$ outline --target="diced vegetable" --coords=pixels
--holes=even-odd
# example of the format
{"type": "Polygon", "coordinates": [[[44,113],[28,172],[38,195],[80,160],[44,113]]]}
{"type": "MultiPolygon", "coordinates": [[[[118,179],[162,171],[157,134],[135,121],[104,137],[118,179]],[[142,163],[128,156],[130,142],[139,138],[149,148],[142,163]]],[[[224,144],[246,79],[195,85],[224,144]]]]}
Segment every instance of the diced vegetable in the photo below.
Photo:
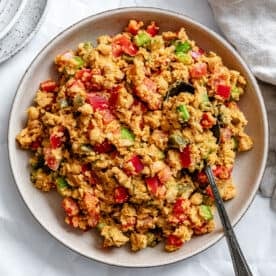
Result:
{"type": "Polygon", "coordinates": [[[129,160],[132,164],[135,170],[135,171],[137,174],[141,172],[144,168],[144,166],[140,158],[138,158],[140,157],[136,155],[134,156],[129,160]]]}
{"type": "Polygon", "coordinates": [[[187,41],[183,42],[177,42],[177,44],[175,46],[175,50],[176,54],[181,53],[179,52],[183,53],[187,53],[190,49],[191,51],[191,46],[189,42],[187,41]]]}
{"type": "Polygon", "coordinates": [[[160,182],[158,177],[156,176],[148,178],[145,179],[145,180],[148,188],[151,193],[155,195],[157,194],[158,190],[163,184],[160,182]]]}
{"type": "Polygon", "coordinates": [[[114,150],[114,146],[107,140],[103,141],[105,142],[99,143],[94,145],[94,150],[98,153],[108,153],[114,150]]]}
{"type": "Polygon", "coordinates": [[[151,40],[150,35],[145,32],[141,32],[139,33],[134,37],[134,41],[135,43],[138,47],[142,46],[146,46],[149,45],[149,44],[151,40]]]}
{"type": "Polygon", "coordinates": [[[55,156],[51,154],[51,151],[48,152],[50,153],[45,154],[45,163],[51,170],[56,171],[58,168],[60,164],[60,160],[58,160],[55,156]]]}
{"type": "Polygon", "coordinates": [[[182,104],[183,105],[179,105],[177,108],[178,113],[179,111],[180,118],[182,122],[187,122],[189,120],[190,116],[187,108],[186,105],[182,104]]]}
{"type": "Polygon", "coordinates": [[[172,234],[167,237],[166,245],[176,247],[181,247],[183,245],[183,241],[177,236],[172,234]]]}
{"type": "Polygon", "coordinates": [[[116,203],[123,203],[127,201],[129,197],[128,191],[125,187],[121,186],[117,187],[116,186],[114,193],[114,198],[116,203]]]}
{"type": "Polygon", "coordinates": [[[64,191],[64,190],[69,188],[69,185],[67,181],[62,177],[58,177],[56,180],[57,191],[62,195],[63,195],[64,191]]]}
{"type": "Polygon", "coordinates": [[[186,53],[180,52],[176,52],[176,57],[177,55],[178,60],[186,65],[188,65],[192,63],[192,59],[191,55],[190,55],[186,53]]]}
{"type": "Polygon", "coordinates": [[[154,37],[154,36],[158,34],[159,28],[153,20],[150,25],[147,26],[146,32],[150,34],[150,36],[154,37]]]}
{"type": "Polygon", "coordinates": [[[173,134],[169,136],[169,138],[168,143],[169,147],[176,148],[181,150],[185,148],[188,142],[187,140],[183,138],[184,137],[178,134],[173,134]]]}
{"type": "Polygon", "coordinates": [[[109,104],[108,100],[104,97],[95,93],[88,93],[87,96],[87,100],[89,104],[94,108],[92,109],[99,110],[103,110],[108,108],[109,104]]]}
{"type": "Polygon", "coordinates": [[[61,146],[62,145],[62,141],[61,137],[58,136],[54,134],[53,133],[50,137],[50,142],[52,150],[53,149],[55,149],[61,146]]]}
{"type": "Polygon", "coordinates": [[[211,206],[205,205],[200,205],[199,208],[199,212],[200,216],[206,220],[210,220],[214,218],[213,217],[212,211],[210,207],[211,206]]]}
{"type": "Polygon", "coordinates": [[[184,199],[182,198],[177,198],[176,202],[174,204],[173,209],[172,211],[175,216],[176,216],[180,215],[184,213],[184,209],[182,203],[183,205],[184,199]]]}
{"type": "Polygon", "coordinates": [[[136,46],[131,42],[129,38],[123,35],[120,35],[115,38],[112,43],[112,53],[114,57],[117,57],[122,55],[123,53],[127,54],[131,56],[135,56],[136,55],[138,50],[136,46]]]}
{"type": "Polygon", "coordinates": [[[235,86],[235,88],[234,86],[231,90],[231,98],[236,101],[238,101],[240,96],[241,92],[239,88],[235,86]]]}
{"type": "Polygon", "coordinates": [[[190,69],[190,73],[192,78],[201,78],[201,77],[206,75],[207,73],[207,64],[205,63],[197,63],[193,65],[190,69]]]}
{"type": "Polygon", "coordinates": [[[212,199],[214,199],[214,195],[212,189],[210,185],[208,185],[205,190],[205,193],[212,199]]]}
{"type": "Polygon", "coordinates": [[[78,68],[79,68],[83,67],[84,63],[83,59],[81,57],[77,56],[76,56],[74,57],[73,58],[73,59],[77,67],[78,68]]]}
{"type": "Polygon", "coordinates": [[[180,158],[181,164],[183,168],[188,168],[190,166],[191,162],[191,157],[190,148],[188,144],[181,152],[180,150],[180,158]]]}
{"type": "Polygon", "coordinates": [[[110,108],[114,109],[116,106],[118,101],[119,95],[119,87],[116,87],[115,89],[114,87],[110,93],[110,96],[108,101],[109,103],[110,108]]]}
{"type": "Polygon", "coordinates": [[[55,81],[50,80],[46,80],[48,81],[45,81],[40,84],[40,88],[42,91],[49,92],[55,92],[56,88],[57,90],[57,85],[55,81]]]}
{"type": "Polygon", "coordinates": [[[218,85],[216,89],[216,94],[224,99],[229,99],[230,95],[231,88],[229,87],[231,86],[225,85],[218,85]]]}
{"type": "Polygon", "coordinates": [[[126,139],[132,141],[134,141],[135,137],[133,133],[127,128],[125,127],[121,127],[121,137],[122,139],[126,139]]]}

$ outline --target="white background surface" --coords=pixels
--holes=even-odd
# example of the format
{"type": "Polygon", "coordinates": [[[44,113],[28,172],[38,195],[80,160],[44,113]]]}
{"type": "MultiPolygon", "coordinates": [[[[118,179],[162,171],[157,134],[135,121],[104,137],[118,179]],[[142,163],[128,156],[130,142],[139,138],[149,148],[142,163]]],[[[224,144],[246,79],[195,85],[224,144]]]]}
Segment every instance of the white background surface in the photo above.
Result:
{"type": "MultiPolygon", "coordinates": [[[[120,1],[112,0],[49,0],[48,14],[41,28],[30,44],[14,57],[0,66],[1,99],[0,104],[0,239],[0,276],[26,275],[30,276],[83,275],[112,275],[116,276],[135,275],[158,275],[183,276],[204,275],[221,276],[234,275],[225,239],[219,241],[216,245],[197,256],[178,263],[162,267],[142,269],[131,269],[114,267],[98,263],[82,257],[66,248],[48,234],[35,220],[28,211],[18,193],[12,177],[8,161],[7,146],[7,132],[9,112],[18,83],[24,71],[41,48],[54,36],[66,27],[86,16],[109,9],[126,6],[154,6],[178,11],[190,16],[218,32],[211,10],[206,0],[182,1],[176,0],[150,1],[140,0],[134,1],[124,0],[120,1]]],[[[246,214],[235,228],[241,246],[246,256],[254,275],[271,276],[276,275],[276,213],[271,210],[269,200],[258,195],[246,214]]]]}

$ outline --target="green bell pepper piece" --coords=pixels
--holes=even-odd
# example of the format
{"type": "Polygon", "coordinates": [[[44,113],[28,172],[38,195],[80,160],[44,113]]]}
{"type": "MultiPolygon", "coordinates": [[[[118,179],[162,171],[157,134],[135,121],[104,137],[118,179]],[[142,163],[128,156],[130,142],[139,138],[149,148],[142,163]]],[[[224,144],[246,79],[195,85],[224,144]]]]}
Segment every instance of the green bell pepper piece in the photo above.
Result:
{"type": "Polygon", "coordinates": [[[62,177],[58,177],[56,180],[57,191],[62,195],[63,195],[64,191],[65,190],[69,188],[69,185],[67,181],[62,177]]]}
{"type": "Polygon", "coordinates": [[[142,46],[146,46],[150,43],[151,39],[149,35],[145,32],[141,32],[135,36],[134,39],[135,44],[139,47],[142,46]]]}
{"type": "Polygon", "coordinates": [[[179,61],[186,65],[188,65],[192,63],[192,59],[191,55],[188,54],[183,52],[176,52],[176,55],[179,61]]]}
{"type": "Polygon", "coordinates": [[[129,129],[125,127],[121,127],[121,137],[122,139],[126,139],[132,141],[134,141],[135,137],[135,136],[129,129]]]}
{"type": "Polygon", "coordinates": [[[190,115],[187,109],[186,105],[180,105],[177,107],[177,111],[179,112],[181,119],[182,120],[185,122],[187,122],[189,120],[190,116],[190,115]]]}
{"type": "Polygon", "coordinates": [[[79,68],[83,67],[84,63],[83,59],[81,57],[77,56],[76,56],[74,57],[73,58],[73,59],[76,64],[77,68],[79,68]]]}
{"type": "Polygon", "coordinates": [[[240,96],[240,89],[239,88],[235,86],[236,87],[232,87],[231,90],[231,98],[234,100],[238,101],[240,96]]]}
{"type": "Polygon", "coordinates": [[[177,42],[177,44],[175,46],[175,52],[177,53],[181,52],[183,53],[187,53],[192,48],[189,42],[187,41],[183,42],[177,42]]]}
{"type": "Polygon", "coordinates": [[[213,216],[212,211],[210,206],[206,205],[200,205],[199,208],[199,212],[200,216],[204,218],[205,220],[209,220],[213,219],[213,216]]]}
{"type": "Polygon", "coordinates": [[[186,146],[188,142],[180,135],[176,134],[173,134],[169,136],[169,138],[168,143],[170,147],[180,149],[180,150],[186,147],[186,146]]]}

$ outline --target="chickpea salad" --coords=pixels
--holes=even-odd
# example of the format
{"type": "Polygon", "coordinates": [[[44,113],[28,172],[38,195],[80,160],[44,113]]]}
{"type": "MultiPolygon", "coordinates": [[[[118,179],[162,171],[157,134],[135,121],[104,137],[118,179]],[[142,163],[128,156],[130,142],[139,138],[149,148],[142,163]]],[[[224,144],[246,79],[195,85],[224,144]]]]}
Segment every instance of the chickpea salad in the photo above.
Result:
{"type": "Polygon", "coordinates": [[[245,133],[246,119],[237,103],[245,91],[246,81],[238,71],[227,68],[217,53],[205,51],[187,36],[184,28],[174,31],[161,32],[155,22],[146,23],[131,19],[125,29],[113,36],[105,35],[98,37],[96,45],[89,42],[80,43],[75,51],[69,50],[56,56],[55,63],[57,72],[55,80],[51,79],[40,83],[33,103],[28,109],[27,126],[15,137],[20,147],[31,152],[30,165],[31,170],[30,177],[35,187],[44,192],[60,193],[66,224],[85,231],[96,228],[104,248],[128,245],[133,252],[162,243],[166,251],[174,251],[180,248],[194,236],[208,233],[214,230],[214,197],[203,168],[209,163],[213,171],[223,200],[229,200],[236,196],[236,188],[232,178],[232,170],[237,153],[250,150],[253,145],[252,139],[245,133]]]}

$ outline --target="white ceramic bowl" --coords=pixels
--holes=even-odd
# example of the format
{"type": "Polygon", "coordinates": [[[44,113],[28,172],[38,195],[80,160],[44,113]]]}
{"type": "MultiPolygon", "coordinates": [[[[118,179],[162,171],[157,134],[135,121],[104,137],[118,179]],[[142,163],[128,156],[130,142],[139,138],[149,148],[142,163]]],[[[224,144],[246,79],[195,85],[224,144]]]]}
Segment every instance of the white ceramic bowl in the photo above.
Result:
{"type": "Polygon", "coordinates": [[[19,17],[23,11],[27,3],[27,0],[1,0],[0,3],[0,39],[2,39],[11,29],[15,24],[19,18],[19,17]]]}
{"type": "Polygon", "coordinates": [[[67,49],[75,48],[79,42],[96,39],[101,34],[114,34],[122,31],[129,19],[134,18],[148,22],[154,19],[160,27],[161,31],[168,30],[176,30],[184,26],[191,38],[195,40],[203,49],[215,51],[222,57],[226,65],[240,71],[247,80],[248,84],[246,93],[239,104],[249,122],[247,129],[248,134],[254,138],[254,148],[250,152],[239,155],[235,165],[233,175],[239,193],[236,198],[225,204],[232,223],[236,224],[246,211],[255,196],[264,171],[267,156],[268,140],[268,129],[266,113],[263,100],[255,79],[244,62],[229,44],[219,36],[202,25],[183,15],[163,10],[151,8],[126,8],[109,11],[89,17],[68,28],[47,44],[30,65],[20,82],[10,115],[9,132],[9,156],[14,178],[23,199],[31,212],[43,227],[58,240],[75,251],[89,258],[109,264],[133,267],[142,267],[155,266],[172,263],[189,257],[198,253],[211,246],[223,236],[223,231],[217,215],[216,217],[217,227],[213,233],[194,238],[177,251],[172,253],[164,253],[162,245],[152,248],[148,248],[137,253],[131,253],[127,247],[118,249],[102,250],[99,245],[96,233],[87,232],[82,233],[67,227],[63,221],[64,217],[60,204],[61,200],[57,194],[53,193],[45,194],[34,188],[29,178],[28,157],[27,152],[19,149],[15,141],[16,134],[24,127],[26,120],[26,115],[25,111],[32,102],[39,83],[43,80],[55,75],[53,60],[58,53],[63,52],[67,49]]]}

